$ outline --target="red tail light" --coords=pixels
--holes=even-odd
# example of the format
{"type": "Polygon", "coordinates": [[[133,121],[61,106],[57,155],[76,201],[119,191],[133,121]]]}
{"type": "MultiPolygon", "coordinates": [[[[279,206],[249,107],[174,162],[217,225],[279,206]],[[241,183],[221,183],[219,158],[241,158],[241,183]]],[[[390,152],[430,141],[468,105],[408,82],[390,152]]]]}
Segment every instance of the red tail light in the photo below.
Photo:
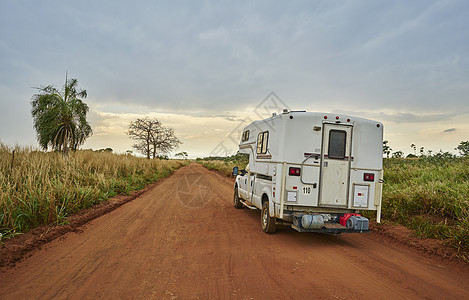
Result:
{"type": "Polygon", "coordinates": [[[302,169],[294,167],[290,167],[289,170],[289,175],[294,176],[300,176],[300,170],[302,169]]]}
{"type": "Polygon", "coordinates": [[[374,174],[372,173],[364,173],[364,181],[369,181],[373,182],[374,180],[374,174]]]}

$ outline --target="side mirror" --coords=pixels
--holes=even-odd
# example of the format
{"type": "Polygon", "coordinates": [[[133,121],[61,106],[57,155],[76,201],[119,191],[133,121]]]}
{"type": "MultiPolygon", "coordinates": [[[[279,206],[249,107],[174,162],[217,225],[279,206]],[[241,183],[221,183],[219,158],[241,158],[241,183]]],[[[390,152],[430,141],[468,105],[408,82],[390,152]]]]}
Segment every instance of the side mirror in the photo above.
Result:
{"type": "Polygon", "coordinates": [[[238,167],[234,167],[233,170],[233,175],[236,175],[234,176],[238,175],[239,171],[239,168],[238,167]]]}

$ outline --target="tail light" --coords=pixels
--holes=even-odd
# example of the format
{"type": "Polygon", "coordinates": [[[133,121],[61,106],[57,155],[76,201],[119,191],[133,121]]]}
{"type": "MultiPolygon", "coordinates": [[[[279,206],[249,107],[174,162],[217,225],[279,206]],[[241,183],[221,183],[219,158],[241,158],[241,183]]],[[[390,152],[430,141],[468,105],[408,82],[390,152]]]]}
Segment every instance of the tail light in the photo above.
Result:
{"type": "Polygon", "coordinates": [[[373,182],[374,180],[374,173],[364,173],[364,181],[369,181],[373,182]]]}
{"type": "Polygon", "coordinates": [[[300,170],[302,169],[295,167],[290,167],[289,170],[289,175],[294,176],[300,176],[300,170]]]}

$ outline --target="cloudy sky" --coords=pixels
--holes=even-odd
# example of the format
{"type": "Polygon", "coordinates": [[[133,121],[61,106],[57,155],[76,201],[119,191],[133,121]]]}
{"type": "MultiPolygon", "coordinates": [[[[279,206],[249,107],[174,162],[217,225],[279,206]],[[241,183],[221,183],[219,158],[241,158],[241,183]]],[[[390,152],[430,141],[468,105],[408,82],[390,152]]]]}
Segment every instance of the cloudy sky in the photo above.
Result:
{"type": "Polygon", "coordinates": [[[155,117],[174,129],[184,144],[179,148],[193,157],[234,152],[238,146],[232,141],[248,121],[270,116],[261,108],[270,107],[273,112],[277,103],[295,110],[342,113],[382,121],[385,126],[385,137],[393,149],[411,153],[410,143],[433,150],[452,151],[462,140],[469,140],[469,1],[313,1],[46,1],[1,0],[0,6],[0,141],[5,144],[37,145],[32,124],[30,99],[35,92],[34,87],[51,84],[62,87],[66,73],[78,79],[80,87],[88,90],[89,120],[95,133],[82,147],[96,149],[110,147],[119,153],[131,149],[132,142],[125,133],[131,120],[145,116],[155,117]]]}

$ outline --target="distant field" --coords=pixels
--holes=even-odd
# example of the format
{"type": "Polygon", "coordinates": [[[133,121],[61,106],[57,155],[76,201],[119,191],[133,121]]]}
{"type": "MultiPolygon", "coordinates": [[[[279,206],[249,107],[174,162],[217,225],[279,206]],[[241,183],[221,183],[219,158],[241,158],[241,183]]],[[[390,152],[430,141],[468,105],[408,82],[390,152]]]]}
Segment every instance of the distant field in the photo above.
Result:
{"type": "Polygon", "coordinates": [[[66,160],[61,154],[53,152],[46,153],[25,148],[11,148],[0,144],[0,232],[5,238],[38,226],[46,224],[60,224],[66,222],[66,217],[82,209],[87,208],[118,194],[126,194],[131,191],[141,189],[146,185],[170,174],[176,169],[187,163],[183,161],[165,160],[139,158],[128,155],[118,155],[104,152],[82,151],[72,152],[66,160]]]}
{"type": "MultiPolygon", "coordinates": [[[[382,218],[384,222],[393,222],[404,225],[415,230],[418,237],[430,237],[440,239],[459,250],[469,251],[469,158],[448,158],[426,157],[417,159],[400,159],[394,158],[384,159],[384,177],[382,218]]],[[[245,167],[247,161],[214,160],[208,161],[198,160],[204,167],[221,172],[227,176],[231,175],[233,166],[245,167]]],[[[365,214],[372,219],[375,214],[365,214]]]]}

